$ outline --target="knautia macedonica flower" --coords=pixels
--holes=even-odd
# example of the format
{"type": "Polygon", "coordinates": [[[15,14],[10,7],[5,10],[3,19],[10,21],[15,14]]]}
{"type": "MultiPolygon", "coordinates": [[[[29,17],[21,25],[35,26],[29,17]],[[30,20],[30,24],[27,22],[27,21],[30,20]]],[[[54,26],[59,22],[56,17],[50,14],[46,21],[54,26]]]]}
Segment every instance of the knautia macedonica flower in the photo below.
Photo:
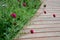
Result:
{"type": "Polygon", "coordinates": [[[46,14],[46,11],[44,11],[44,14],[46,14]]]}
{"type": "Polygon", "coordinates": [[[26,3],[23,3],[24,8],[26,5],[26,3]]]}
{"type": "Polygon", "coordinates": [[[11,16],[14,18],[16,18],[16,13],[12,13],[11,16]]]}
{"type": "Polygon", "coordinates": [[[32,30],[31,28],[30,33],[33,34],[34,32],[33,28],[32,30]]]}
{"type": "Polygon", "coordinates": [[[55,13],[54,15],[53,13],[53,17],[56,17],[55,13]]]}

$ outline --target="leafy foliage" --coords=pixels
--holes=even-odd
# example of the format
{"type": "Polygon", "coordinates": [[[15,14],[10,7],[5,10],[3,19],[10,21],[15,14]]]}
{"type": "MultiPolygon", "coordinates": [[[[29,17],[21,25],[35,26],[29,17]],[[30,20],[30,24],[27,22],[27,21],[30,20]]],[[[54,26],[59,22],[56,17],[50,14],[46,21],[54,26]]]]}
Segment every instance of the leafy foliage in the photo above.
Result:
{"type": "Polygon", "coordinates": [[[29,19],[30,21],[30,19],[35,13],[41,4],[41,1],[39,0],[0,0],[0,40],[12,40],[12,39],[23,27],[27,22],[29,19]]]}

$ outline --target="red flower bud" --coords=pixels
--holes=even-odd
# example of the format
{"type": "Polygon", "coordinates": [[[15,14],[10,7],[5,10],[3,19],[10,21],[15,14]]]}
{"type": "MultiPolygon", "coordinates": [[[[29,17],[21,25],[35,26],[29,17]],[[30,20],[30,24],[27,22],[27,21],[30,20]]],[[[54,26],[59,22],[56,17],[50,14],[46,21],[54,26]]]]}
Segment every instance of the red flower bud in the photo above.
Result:
{"type": "Polygon", "coordinates": [[[34,32],[34,30],[30,30],[30,33],[33,34],[34,32]]]}
{"type": "Polygon", "coordinates": [[[53,17],[56,17],[55,13],[54,15],[53,13],[53,17]]]}
{"type": "Polygon", "coordinates": [[[44,11],[44,14],[46,14],[46,11],[44,11]]]}
{"type": "Polygon", "coordinates": [[[16,14],[14,13],[13,13],[10,15],[14,18],[16,18],[16,14]]]}
{"type": "Polygon", "coordinates": [[[26,3],[23,3],[24,8],[26,5],[26,3]]]}

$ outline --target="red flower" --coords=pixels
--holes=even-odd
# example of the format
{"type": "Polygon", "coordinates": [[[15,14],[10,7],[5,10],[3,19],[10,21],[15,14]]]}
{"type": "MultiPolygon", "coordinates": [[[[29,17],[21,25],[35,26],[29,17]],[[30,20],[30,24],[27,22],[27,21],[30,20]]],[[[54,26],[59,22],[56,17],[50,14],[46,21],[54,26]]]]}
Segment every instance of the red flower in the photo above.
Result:
{"type": "Polygon", "coordinates": [[[26,5],[26,3],[23,3],[24,8],[26,5]]]}
{"type": "Polygon", "coordinates": [[[53,13],[53,17],[56,17],[55,13],[54,15],[53,13]]]}
{"type": "Polygon", "coordinates": [[[44,11],[44,14],[46,14],[46,11],[44,11]]]}
{"type": "Polygon", "coordinates": [[[14,13],[13,13],[10,15],[14,18],[16,18],[16,14],[14,13]]]}
{"type": "Polygon", "coordinates": [[[33,35],[34,31],[35,30],[30,30],[30,34],[31,32],[33,35]]]}

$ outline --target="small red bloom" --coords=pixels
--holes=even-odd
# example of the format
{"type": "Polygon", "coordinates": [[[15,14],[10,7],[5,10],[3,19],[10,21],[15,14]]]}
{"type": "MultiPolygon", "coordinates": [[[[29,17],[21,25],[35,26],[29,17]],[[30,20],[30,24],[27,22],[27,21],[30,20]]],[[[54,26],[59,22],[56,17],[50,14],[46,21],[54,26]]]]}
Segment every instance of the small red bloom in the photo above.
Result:
{"type": "Polygon", "coordinates": [[[26,5],[26,3],[23,3],[24,8],[26,5]]]}
{"type": "Polygon", "coordinates": [[[34,30],[30,30],[30,33],[33,34],[34,32],[34,30]]]}
{"type": "Polygon", "coordinates": [[[46,11],[44,11],[44,14],[46,14],[46,11]]]}
{"type": "Polygon", "coordinates": [[[16,18],[16,14],[14,13],[13,13],[10,15],[14,18],[16,18]]]}
{"type": "Polygon", "coordinates": [[[55,13],[54,15],[53,13],[53,17],[56,17],[55,13]]]}

